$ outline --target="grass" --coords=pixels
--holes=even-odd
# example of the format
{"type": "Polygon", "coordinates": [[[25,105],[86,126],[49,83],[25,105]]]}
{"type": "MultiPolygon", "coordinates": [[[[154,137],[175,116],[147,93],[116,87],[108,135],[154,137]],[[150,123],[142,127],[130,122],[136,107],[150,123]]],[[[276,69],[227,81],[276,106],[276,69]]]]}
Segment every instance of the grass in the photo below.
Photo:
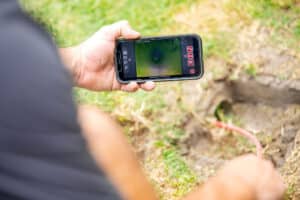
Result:
{"type": "Polygon", "coordinates": [[[250,76],[255,77],[257,75],[257,71],[258,67],[254,64],[250,63],[251,64],[247,64],[245,67],[245,72],[250,76]]]}
{"type": "Polygon", "coordinates": [[[77,0],[70,1],[52,0],[43,0],[39,1],[27,0],[22,0],[24,7],[39,21],[46,25],[57,41],[60,46],[67,46],[78,43],[99,29],[101,26],[125,19],[129,21],[133,27],[144,35],[156,35],[162,32],[163,27],[168,26],[172,21],[170,17],[175,12],[180,9],[180,6],[192,2],[191,0],[169,0],[139,1],[139,3],[129,0],[121,0],[117,3],[109,0],[87,0],[83,1],[77,0]]]}
{"type": "Polygon", "coordinates": [[[299,17],[300,9],[300,5],[298,0],[247,0],[243,1],[237,0],[232,0],[226,5],[230,10],[236,12],[240,18],[246,19],[251,21],[255,19],[261,21],[262,24],[272,29],[271,33],[271,37],[275,43],[279,43],[278,47],[284,45],[287,48],[293,48],[300,52],[300,47],[299,43],[300,37],[300,22],[299,17]]]}
{"type": "Polygon", "coordinates": [[[284,198],[284,200],[289,200],[293,198],[293,193],[294,195],[297,190],[294,185],[289,185],[286,190],[284,198]]]}
{"type": "MultiPolygon", "coordinates": [[[[77,0],[68,1],[64,0],[21,0],[24,7],[31,15],[51,32],[59,46],[68,46],[77,44],[88,37],[102,26],[120,20],[127,19],[133,27],[144,35],[154,35],[193,32],[199,33],[203,38],[203,45],[205,58],[220,58],[229,62],[236,46],[236,38],[239,32],[236,28],[241,22],[245,24],[250,23],[254,20],[258,20],[265,26],[271,29],[271,42],[300,51],[300,35],[299,4],[294,0],[231,0],[219,2],[207,8],[212,1],[206,0],[155,0],[147,1],[119,0],[118,2],[109,0],[87,0],[83,1],[77,0]],[[190,20],[197,24],[183,25],[176,21],[177,14],[182,12],[187,14],[186,20],[190,20]],[[210,11],[205,16],[196,14],[206,10],[210,11]],[[224,12],[224,18],[214,14],[224,12]],[[220,8],[214,11],[215,7],[220,8]]],[[[120,92],[92,92],[78,88],[74,90],[74,95],[79,103],[93,104],[110,113],[124,126],[127,134],[132,137],[139,132],[154,133],[155,147],[161,152],[159,160],[152,161],[163,169],[162,175],[168,187],[172,188],[171,196],[165,195],[166,191],[162,191],[162,199],[176,199],[190,191],[197,182],[197,176],[188,166],[178,150],[177,143],[185,133],[183,127],[184,119],[189,113],[186,108],[190,105],[186,105],[181,101],[184,83],[164,83],[158,85],[156,90],[149,93],[141,91],[131,94],[120,92]]],[[[220,107],[215,113],[222,121],[234,120],[232,116],[225,115],[224,108],[220,107]]],[[[252,76],[256,76],[257,70],[255,65],[249,63],[245,68],[246,73],[252,76]]],[[[238,143],[244,145],[245,141],[241,139],[238,143]]],[[[194,87],[198,86],[199,82],[195,82],[194,87]]],[[[161,184],[157,181],[153,182],[157,185],[161,184]]]]}
{"type": "Polygon", "coordinates": [[[173,188],[177,188],[173,196],[178,197],[176,198],[181,197],[184,195],[194,187],[197,181],[196,174],[190,169],[182,158],[174,148],[170,149],[168,149],[163,151],[163,160],[165,164],[166,168],[166,173],[170,175],[168,177],[168,181],[172,186],[173,188]]]}

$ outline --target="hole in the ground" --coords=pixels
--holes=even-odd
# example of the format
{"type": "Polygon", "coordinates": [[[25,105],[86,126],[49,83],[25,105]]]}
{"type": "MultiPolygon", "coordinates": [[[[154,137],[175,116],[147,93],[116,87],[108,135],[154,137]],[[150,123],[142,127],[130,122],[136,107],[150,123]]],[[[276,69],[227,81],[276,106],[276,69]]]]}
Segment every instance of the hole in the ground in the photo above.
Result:
{"type": "Polygon", "coordinates": [[[231,116],[232,106],[230,102],[225,100],[221,102],[217,106],[214,112],[214,115],[218,120],[223,121],[227,121],[227,119],[231,116]]]}

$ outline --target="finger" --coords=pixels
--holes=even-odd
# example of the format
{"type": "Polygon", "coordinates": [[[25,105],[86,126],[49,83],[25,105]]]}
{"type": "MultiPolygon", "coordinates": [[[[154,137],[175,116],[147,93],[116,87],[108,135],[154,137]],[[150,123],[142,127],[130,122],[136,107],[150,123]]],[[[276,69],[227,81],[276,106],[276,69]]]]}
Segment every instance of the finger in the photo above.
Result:
{"type": "Polygon", "coordinates": [[[117,38],[122,37],[128,39],[134,39],[140,37],[140,33],[131,28],[131,27],[128,21],[124,20],[116,23],[115,24],[116,33],[115,38],[117,38]]]}
{"type": "Polygon", "coordinates": [[[263,173],[262,173],[260,177],[260,181],[257,183],[258,193],[258,199],[280,199],[280,198],[283,194],[285,189],[282,178],[279,174],[275,169],[273,165],[270,161],[264,161],[261,169],[263,173]]]}
{"type": "Polygon", "coordinates": [[[151,91],[152,90],[155,88],[155,83],[152,81],[147,81],[147,82],[140,84],[140,86],[143,90],[147,91],[151,91]]]}
{"type": "Polygon", "coordinates": [[[123,91],[130,92],[134,92],[138,90],[139,88],[138,84],[135,82],[130,82],[129,84],[123,85],[121,87],[122,92],[123,91]]]}
{"type": "Polygon", "coordinates": [[[121,37],[128,39],[134,39],[140,37],[140,33],[132,29],[127,20],[122,20],[111,25],[103,27],[101,31],[105,33],[103,34],[111,40],[115,40],[121,37]]]}

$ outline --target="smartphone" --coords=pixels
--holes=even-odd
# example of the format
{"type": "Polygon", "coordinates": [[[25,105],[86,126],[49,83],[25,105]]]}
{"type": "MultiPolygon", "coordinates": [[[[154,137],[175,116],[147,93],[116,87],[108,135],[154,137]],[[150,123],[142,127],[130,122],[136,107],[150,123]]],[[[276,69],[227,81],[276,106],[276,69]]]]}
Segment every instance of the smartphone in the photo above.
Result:
{"type": "Polygon", "coordinates": [[[181,35],[157,37],[150,37],[133,40],[129,39],[120,39],[116,41],[115,58],[115,63],[117,78],[120,83],[127,83],[131,81],[141,82],[150,81],[159,81],[182,80],[198,79],[204,74],[203,63],[202,42],[200,36],[193,34],[181,35]]]}

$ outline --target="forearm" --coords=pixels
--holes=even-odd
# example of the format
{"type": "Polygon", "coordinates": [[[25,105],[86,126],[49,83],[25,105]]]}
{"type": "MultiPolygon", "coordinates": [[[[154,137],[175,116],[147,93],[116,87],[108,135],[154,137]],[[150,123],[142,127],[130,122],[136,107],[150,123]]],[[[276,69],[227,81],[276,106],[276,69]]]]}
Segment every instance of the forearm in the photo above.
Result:
{"type": "Polygon", "coordinates": [[[123,197],[124,199],[133,200],[157,200],[156,196],[152,187],[145,177],[135,156],[131,150],[131,146],[128,144],[127,140],[118,126],[105,114],[91,107],[81,107],[79,110],[79,121],[83,130],[86,139],[89,145],[91,153],[98,164],[104,171],[123,197]]]}
{"type": "Polygon", "coordinates": [[[68,47],[66,48],[59,48],[58,50],[62,60],[66,68],[70,73],[74,79],[75,83],[78,79],[78,77],[80,73],[79,71],[80,67],[79,68],[81,56],[79,51],[78,53],[78,48],[74,47],[68,47]]]}

